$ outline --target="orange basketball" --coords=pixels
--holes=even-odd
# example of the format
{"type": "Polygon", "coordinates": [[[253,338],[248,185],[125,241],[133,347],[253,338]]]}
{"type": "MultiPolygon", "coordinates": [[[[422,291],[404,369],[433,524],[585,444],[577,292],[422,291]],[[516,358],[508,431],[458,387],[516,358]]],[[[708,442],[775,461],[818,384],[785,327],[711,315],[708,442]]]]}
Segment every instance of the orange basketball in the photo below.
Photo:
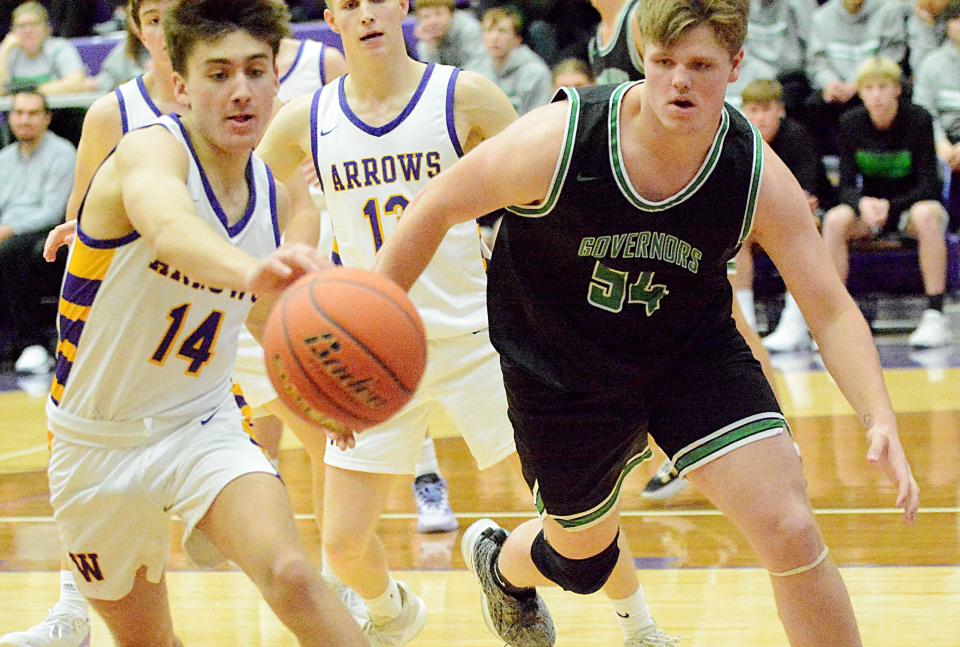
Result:
{"type": "Polygon", "coordinates": [[[388,279],[372,272],[343,267],[305,275],[285,291],[271,313],[264,332],[263,346],[267,372],[279,397],[289,408],[307,421],[325,423],[332,419],[351,429],[360,430],[385,421],[410,400],[423,374],[427,354],[426,337],[421,319],[404,291],[388,279]]]}

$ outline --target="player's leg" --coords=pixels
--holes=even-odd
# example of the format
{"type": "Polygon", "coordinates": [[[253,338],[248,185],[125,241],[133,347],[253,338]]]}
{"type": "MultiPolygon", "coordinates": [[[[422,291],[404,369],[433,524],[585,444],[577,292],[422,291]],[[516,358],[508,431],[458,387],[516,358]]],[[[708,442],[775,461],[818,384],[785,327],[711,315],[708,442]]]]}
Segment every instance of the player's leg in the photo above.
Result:
{"type": "MultiPolygon", "coordinates": [[[[376,533],[376,526],[390,490],[397,482],[410,477],[421,448],[426,426],[426,412],[430,402],[420,396],[426,390],[422,382],[421,390],[403,410],[387,422],[357,434],[355,448],[345,451],[330,445],[325,452],[323,543],[325,565],[333,570],[339,579],[363,598],[370,621],[363,627],[366,636],[373,645],[403,645],[413,639],[426,624],[426,608],[423,602],[405,583],[396,581],[390,574],[383,545],[376,533]]],[[[429,385],[429,361],[425,381],[429,385]]]]}
{"type": "Polygon", "coordinates": [[[295,634],[302,645],[364,645],[362,635],[347,610],[323,583],[300,543],[291,508],[281,481],[276,476],[266,473],[251,473],[236,478],[224,487],[197,526],[223,556],[237,564],[249,576],[280,620],[295,634]]]}
{"type": "Polygon", "coordinates": [[[938,201],[927,200],[914,204],[909,211],[905,229],[905,233],[916,238],[918,245],[918,253],[925,294],[928,302],[918,326],[911,335],[909,341],[912,346],[926,348],[943,346],[949,343],[951,339],[947,316],[943,313],[943,304],[946,285],[946,274],[947,256],[945,236],[948,214],[938,201]]]}
{"type": "Polygon", "coordinates": [[[754,548],[762,564],[770,573],[779,614],[792,647],[831,645],[839,647],[857,646],[861,643],[850,599],[838,570],[831,560],[807,500],[806,485],[798,456],[787,434],[782,434],[746,445],[690,472],[689,477],[697,486],[743,533],[754,548]]]}
{"type": "Polygon", "coordinates": [[[118,647],[181,647],[182,643],[174,635],[172,619],[170,611],[165,578],[161,577],[160,582],[152,583],[146,577],[147,567],[142,567],[137,571],[132,590],[120,600],[103,600],[91,599],[92,606],[102,618],[109,629],[118,647]]]}
{"type": "Polygon", "coordinates": [[[88,647],[90,643],[90,624],[88,614],[88,602],[79,591],[67,561],[64,557],[61,562],[60,579],[60,595],[58,600],[41,623],[27,630],[0,635],[0,647],[88,647]]]}

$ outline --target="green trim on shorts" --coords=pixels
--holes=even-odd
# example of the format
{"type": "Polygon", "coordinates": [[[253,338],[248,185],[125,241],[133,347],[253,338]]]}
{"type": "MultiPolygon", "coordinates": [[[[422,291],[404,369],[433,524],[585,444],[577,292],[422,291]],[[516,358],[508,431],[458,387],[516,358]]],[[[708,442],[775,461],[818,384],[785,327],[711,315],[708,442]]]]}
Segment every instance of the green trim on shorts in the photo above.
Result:
{"type": "Polygon", "coordinates": [[[652,456],[652,449],[648,447],[641,453],[636,455],[629,460],[618,478],[616,484],[611,492],[605,500],[591,510],[573,515],[559,516],[548,513],[540,495],[539,485],[535,485],[535,504],[540,517],[549,516],[565,529],[582,530],[599,522],[610,513],[617,501],[625,478],[633,469],[652,456]]]}
{"type": "Polygon", "coordinates": [[[748,422],[741,421],[725,428],[678,452],[673,458],[675,468],[682,476],[685,472],[717,458],[742,445],[773,436],[788,430],[787,423],[781,414],[770,412],[751,417],[748,422]]]}

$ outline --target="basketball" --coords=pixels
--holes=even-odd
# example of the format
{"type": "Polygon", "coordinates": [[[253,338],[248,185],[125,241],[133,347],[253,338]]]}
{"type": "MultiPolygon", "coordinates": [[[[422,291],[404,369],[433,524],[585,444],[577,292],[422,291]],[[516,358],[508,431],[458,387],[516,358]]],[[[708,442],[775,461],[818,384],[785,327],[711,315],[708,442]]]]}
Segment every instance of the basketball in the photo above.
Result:
{"type": "Polygon", "coordinates": [[[350,429],[361,430],[383,422],[403,407],[411,398],[423,374],[427,354],[426,337],[421,319],[404,291],[387,278],[369,271],[341,267],[305,275],[285,290],[269,316],[263,338],[264,357],[269,377],[279,397],[288,408],[309,422],[327,424],[332,420],[350,429]]]}

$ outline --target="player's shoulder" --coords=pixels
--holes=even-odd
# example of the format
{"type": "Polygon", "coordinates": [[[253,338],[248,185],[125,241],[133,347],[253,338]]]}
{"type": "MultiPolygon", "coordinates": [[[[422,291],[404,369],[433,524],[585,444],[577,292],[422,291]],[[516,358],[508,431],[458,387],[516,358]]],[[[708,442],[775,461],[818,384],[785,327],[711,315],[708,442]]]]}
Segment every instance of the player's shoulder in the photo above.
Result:
{"type": "Polygon", "coordinates": [[[478,72],[460,69],[457,75],[455,89],[455,98],[458,102],[462,100],[474,102],[479,102],[488,100],[492,93],[497,93],[502,94],[502,90],[492,81],[489,78],[478,72]]]}
{"type": "Polygon", "coordinates": [[[162,123],[158,121],[130,132],[121,139],[116,150],[116,157],[121,163],[147,166],[166,162],[187,164],[187,150],[172,132],[162,123]]]}
{"type": "Polygon", "coordinates": [[[88,125],[102,127],[110,125],[120,127],[122,116],[120,102],[115,91],[111,91],[95,100],[88,109],[84,118],[84,126],[88,125]]]}

